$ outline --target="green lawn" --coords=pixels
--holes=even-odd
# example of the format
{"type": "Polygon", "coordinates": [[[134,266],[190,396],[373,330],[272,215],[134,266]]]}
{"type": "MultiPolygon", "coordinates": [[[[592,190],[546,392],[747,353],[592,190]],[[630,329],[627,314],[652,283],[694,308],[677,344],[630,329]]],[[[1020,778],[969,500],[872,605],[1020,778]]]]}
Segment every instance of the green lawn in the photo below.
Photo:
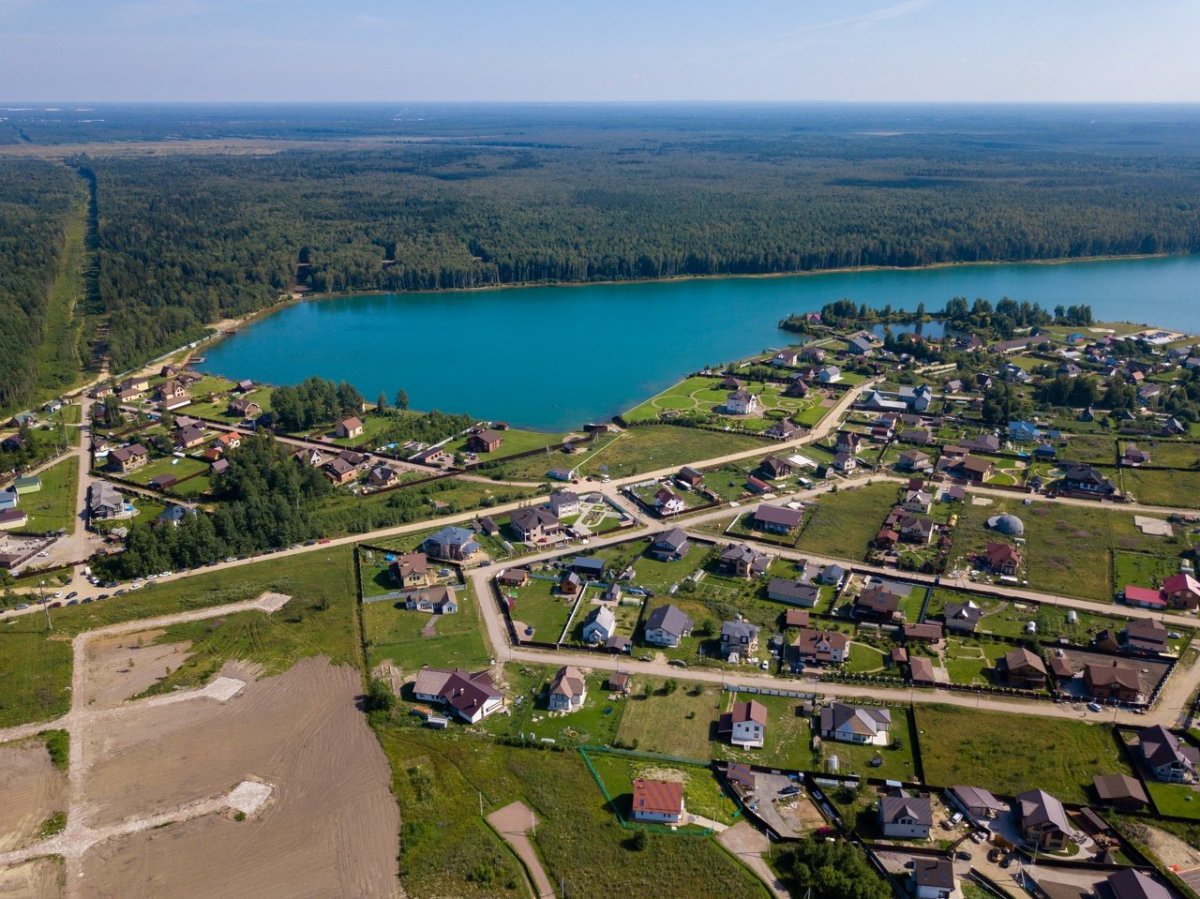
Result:
{"type": "Polygon", "coordinates": [[[1108,727],[1069,720],[1007,714],[957,707],[919,704],[914,710],[926,783],[937,786],[971,784],[1006,796],[1036,788],[1044,789],[1065,802],[1087,803],[1094,773],[1132,773],[1108,727]]]}
{"type": "Polygon", "coordinates": [[[608,676],[607,671],[585,675],[587,695],[582,709],[563,714],[548,714],[546,707],[546,689],[558,669],[552,667],[511,663],[505,666],[504,674],[510,705],[510,714],[491,716],[482,726],[490,733],[507,737],[536,742],[546,739],[565,746],[592,745],[609,745],[615,739],[624,709],[630,700],[609,694],[605,687],[608,676]]]}
{"type": "MultiPolygon", "coordinates": [[[[130,620],[187,611],[253,598],[270,589],[294,596],[293,603],[277,614],[289,619],[300,605],[306,609],[304,621],[294,622],[301,633],[308,634],[310,628],[340,633],[354,620],[354,576],[351,552],[345,548],[333,548],[278,560],[270,560],[152,586],[98,603],[62,608],[52,611],[54,632],[47,634],[45,617],[30,615],[0,621],[0,677],[6,688],[0,692],[0,727],[47,719],[64,713],[68,708],[71,671],[70,639],[79,632],[130,620]],[[311,607],[328,605],[326,612],[311,607]]],[[[307,639],[326,646],[336,637],[323,635],[299,639],[289,644],[286,653],[301,652],[307,639]]],[[[248,639],[241,624],[228,630],[230,645],[238,650],[248,639]]],[[[268,663],[276,649],[264,644],[257,650],[268,663]]],[[[210,658],[217,657],[222,638],[215,640],[210,658]]]]}
{"type": "Polygon", "coordinates": [[[520,637],[550,643],[557,642],[578,598],[561,596],[556,591],[557,582],[532,579],[522,588],[504,588],[507,596],[517,598],[511,609],[512,619],[534,629],[531,635],[519,630],[520,637]]]}
{"type": "MultiPolygon", "coordinates": [[[[178,481],[193,475],[199,476],[207,474],[210,466],[205,462],[191,457],[181,458],[170,456],[163,456],[150,462],[140,469],[128,475],[128,479],[138,484],[147,485],[156,477],[166,475],[174,478],[178,481]]],[[[189,484],[169,487],[165,492],[172,493],[188,488],[189,484]]]]}
{"type": "Polygon", "coordinates": [[[677,682],[674,690],[669,691],[668,681],[661,679],[637,678],[632,697],[628,700],[618,731],[618,737],[623,745],[646,751],[651,751],[693,758],[704,758],[710,755],[710,742],[715,736],[716,720],[725,709],[728,699],[719,686],[709,684],[677,682]]]}
{"type": "Polygon", "coordinates": [[[673,895],[766,896],[760,883],[711,839],[650,834],[644,850],[630,849],[630,832],[620,827],[579,755],[502,746],[459,733],[435,733],[402,723],[380,726],[379,739],[393,767],[393,788],[404,824],[400,865],[405,890],[412,898],[525,896],[518,864],[478,815],[481,798],[486,813],[520,798],[535,809],[540,821],[534,839],[550,879],[574,896],[636,895],[652,884],[670,883],[673,895]]]}
{"type": "Polygon", "coordinates": [[[1186,442],[1174,440],[1158,440],[1151,444],[1144,441],[1138,442],[1138,446],[1151,453],[1151,464],[1158,466],[1183,469],[1195,469],[1200,468],[1200,444],[1193,442],[1186,442]]]}
{"type": "MultiPolygon", "coordinates": [[[[910,736],[909,712],[901,707],[891,707],[892,726],[890,733],[894,745],[887,747],[853,744],[830,740],[823,740],[821,748],[821,758],[827,760],[834,755],[838,757],[838,772],[843,775],[852,774],[868,777],[903,780],[909,782],[917,779],[913,742],[910,736]],[[877,758],[882,758],[882,764],[877,767],[870,764],[877,758]]],[[[825,761],[818,764],[810,762],[810,767],[823,770],[825,761]]]]}
{"type": "MultiPolygon", "coordinates": [[[[1059,455],[1072,460],[1101,465],[1112,465],[1116,461],[1118,442],[1111,434],[1072,434],[1068,439],[1068,449],[1060,451],[1059,455]]],[[[1119,443],[1123,447],[1125,440],[1119,443]]]]}
{"type": "Polygon", "coordinates": [[[796,543],[797,548],[818,554],[847,559],[862,560],[865,556],[869,545],[881,527],[884,519],[897,498],[897,485],[890,483],[879,483],[824,495],[816,501],[816,508],[796,543]]]}
{"type": "Polygon", "coordinates": [[[1002,683],[995,675],[996,660],[1014,648],[1011,644],[982,639],[950,637],[947,641],[945,653],[945,665],[952,683],[967,685],[998,685],[1002,683]]]}
{"type": "Polygon", "coordinates": [[[1194,785],[1172,784],[1163,783],[1152,779],[1147,779],[1146,784],[1151,798],[1159,814],[1169,816],[1194,819],[1200,822],[1200,793],[1194,785]]]}
{"type": "Polygon", "coordinates": [[[20,497],[20,508],[28,513],[30,517],[26,530],[35,533],[43,533],[65,529],[69,532],[74,532],[78,519],[75,503],[78,484],[79,463],[74,457],[68,457],[41,473],[42,488],[39,492],[25,494],[20,497]]]}
{"type": "Polygon", "coordinates": [[[1113,555],[1114,581],[1115,588],[1119,591],[1127,583],[1146,587],[1159,586],[1165,578],[1180,571],[1176,560],[1148,554],[1117,551],[1113,555]]]}
{"type": "MultiPolygon", "coordinates": [[[[547,447],[561,442],[564,435],[510,428],[501,432],[503,440],[500,447],[492,453],[480,453],[478,457],[480,461],[485,462],[547,447]]],[[[468,438],[464,437],[446,444],[446,450],[452,453],[467,452],[468,438]]]]}

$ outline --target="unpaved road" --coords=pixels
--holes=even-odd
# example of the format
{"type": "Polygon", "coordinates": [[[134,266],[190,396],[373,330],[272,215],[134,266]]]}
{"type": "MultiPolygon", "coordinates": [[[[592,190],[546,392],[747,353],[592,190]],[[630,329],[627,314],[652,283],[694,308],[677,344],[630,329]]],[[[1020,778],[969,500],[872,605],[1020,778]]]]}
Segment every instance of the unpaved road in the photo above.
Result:
{"type": "Polygon", "coordinates": [[[513,849],[523,862],[533,881],[537,899],[554,899],[556,894],[539,857],[528,835],[529,831],[536,827],[538,820],[531,809],[522,802],[516,801],[488,815],[486,820],[513,849]]]}

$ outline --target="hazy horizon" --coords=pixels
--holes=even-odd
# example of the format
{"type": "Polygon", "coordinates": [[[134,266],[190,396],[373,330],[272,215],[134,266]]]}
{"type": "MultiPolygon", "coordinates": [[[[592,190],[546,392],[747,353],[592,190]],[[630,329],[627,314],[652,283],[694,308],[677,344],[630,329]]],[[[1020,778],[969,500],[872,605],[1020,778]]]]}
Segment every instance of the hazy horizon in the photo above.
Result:
{"type": "Polygon", "coordinates": [[[1200,101],[1200,60],[1192,45],[1200,27],[1200,3],[1174,0],[1141,7],[1115,0],[965,4],[942,0],[852,0],[834,8],[814,0],[760,0],[734,8],[714,0],[664,0],[651,4],[614,0],[603,5],[557,4],[542,0],[476,6],[458,2],[397,4],[376,0],[337,4],[321,0],[59,0],[0,0],[0,24],[7,38],[0,73],[7,94],[29,102],[655,102],[1192,103],[1200,101]]]}

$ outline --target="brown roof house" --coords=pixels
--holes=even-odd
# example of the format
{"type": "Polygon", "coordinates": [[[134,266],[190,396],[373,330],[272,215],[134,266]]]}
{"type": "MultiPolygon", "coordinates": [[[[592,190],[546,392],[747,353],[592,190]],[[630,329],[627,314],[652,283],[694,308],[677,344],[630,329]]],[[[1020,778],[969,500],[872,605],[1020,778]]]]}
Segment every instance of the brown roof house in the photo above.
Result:
{"type": "Polygon", "coordinates": [[[124,473],[132,472],[144,466],[149,460],[148,450],[138,442],[126,447],[119,447],[109,451],[108,459],[111,466],[124,473]]]}
{"type": "Polygon", "coordinates": [[[735,576],[749,579],[765,574],[773,557],[744,544],[729,545],[721,554],[719,558],[720,565],[723,570],[735,576]]]}
{"type": "Polygon", "coordinates": [[[1105,775],[1095,775],[1093,780],[1095,793],[1100,803],[1124,811],[1140,811],[1145,809],[1149,802],[1145,789],[1137,779],[1124,774],[1109,774],[1105,775]]]}
{"type": "Polygon", "coordinates": [[[988,543],[983,554],[989,569],[998,574],[1006,576],[1012,576],[1016,575],[1023,563],[1023,557],[1019,550],[1009,544],[999,543],[988,543]]]}
{"type": "Polygon", "coordinates": [[[400,555],[389,565],[389,572],[394,583],[402,587],[420,587],[429,585],[431,580],[427,557],[423,552],[413,552],[400,555]]]}
{"type": "Polygon", "coordinates": [[[839,632],[803,628],[789,649],[788,657],[792,670],[796,671],[808,664],[842,664],[848,656],[850,640],[848,636],[839,632]]]}
{"type": "Polygon", "coordinates": [[[1142,729],[1139,733],[1139,748],[1142,758],[1158,780],[1170,783],[1194,783],[1198,780],[1197,770],[1200,765],[1200,750],[1179,740],[1177,736],[1159,724],[1142,729]]]}
{"type": "Polygon", "coordinates": [[[754,526],[768,533],[783,535],[789,534],[797,528],[803,520],[803,510],[771,505],[765,503],[758,506],[753,517],[754,526]]]}
{"type": "Polygon", "coordinates": [[[1114,700],[1127,703],[1136,703],[1142,700],[1145,690],[1139,670],[1129,665],[1114,660],[1109,664],[1088,663],[1084,667],[1084,682],[1091,698],[1099,700],[1114,700]]]}
{"type": "Polygon", "coordinates": [[[1026,845],[1045,851],[1063,851],[1075,833],[1067,818],[1066,810],[1058,799],[1042,790],[1033,790],[1017,795],[1014,803],[1022,839],[1026,845]]]}
{"type": "Polygon", "coordinates": [[[765,731],[767,724],[767,709],[755,700],[736,702],[730,712],[724,713],[719,718],[717,731],[718,737],[728,739],[731,744],[740,748],[762,748],[765,743],[765,731]]]}
{"type": "Polygon", "coordinates": [[[1025,648],[1017,648],[1005,654],[997,667],[1007,683],[1011,686],[1027,689],[1040,689],[1046,685],[1047,673],[1043,660],[1036,654],[1025,648]]]}
{"type": "Polygon", "coordinates": [[[862,591],[853,603],[852,610],[855,617],[859,620],[880,623],[891,623],[902,620],[903,616],[900,610],[901,597],[883,588],[870,588],[862,591]]]}
{"type": "Polygon", "coordinates": [[[335,433],[338,438],[343,439],[352,439],[363,435],[363,424],[359,418],[355,416],[348,416],[337,421],[335,425],[335,433]]]}
{"type": "Polygon", "coordinates": [[[525,507],[515,510],[510,517],[510,524],[518,539],[523,542],[538,542],[554,536],[562,532],[558,517],[553,511],[545,507],[525,507]]]}
{"type": "Polygon", "coordinates": [[[499,449],[503,441],[503,436],[501,432],[489,429],[478,429],[472,431],[468,437],[466,444],[467,451],[478,453],[490,453],[499,449]]]}
{"type": "Polygon", "coordinates": [[[461,719],[473,724],[493,713],[502,709],[504,705],[503,695],[496,690],[490,676],[486,671],[471,673],[461,669],[448,670],[425,667],[419,672],[413,686],[413,696],[419,701],[440,703],[461,719]]]}

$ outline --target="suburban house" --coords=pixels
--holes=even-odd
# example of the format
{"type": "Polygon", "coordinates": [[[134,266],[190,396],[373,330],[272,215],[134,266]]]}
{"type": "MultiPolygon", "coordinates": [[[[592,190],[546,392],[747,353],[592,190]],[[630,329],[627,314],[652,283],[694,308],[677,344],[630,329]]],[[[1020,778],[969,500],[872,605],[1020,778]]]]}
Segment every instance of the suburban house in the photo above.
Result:
{"type": "Polygon", "coordinates": [[[1093,781],[1094,791],[1100,803],[1124,811],[1143,811],[1150,802],[1142,785],[1136,778],[1121,774],[1094,775],[1093,781]]]}
{"type": "Polygon", "coordinates": [[[789,398],[806,398],[809,392],[809,388],[803,377],[795,377],[789,383],[783,392],[783,396],[789,398]]]}
{"type": "Polygon", "coordinates": [[[122,496],[113,485],[105,481],[92,481],[88,488],[88,508],[90,517],[100,519],[107,519],[120,516],[124,512],[125,504],[122,496]]]}
{"type": "Polygon", "coordinates": [[[405,600],[405,607],[411,611],[418,611],[441,615],[457,613],[458,606],[454,587],[446,585],[441,585],[420,590],[407,596],[405,600]]]}
{"type": "Polygon", "coordinates": [[[36,475],[20,476],[14,480],[11,486],[12,492],[17,495],[23,495],[38,492],[42,489],[42,482],[40,477],[36,475]]]}
{"type": "Polygon", "coordinates": [[[919,488],[917,489],[910,489],[906,491],[902,507],[910,512],[923,513],[928,513],[931,509],[933,500],[932,496],[928,491],[919,488]]]}
{"type": "Polygon", "coordinates": [[[168,381],[159,388],[159,401],[161,409],[169,411],[187,406],[191,403],[191,398],[181,383],[177,381],[168,381]]]}
{"type": "Polygon", "coordinates": [[[237,448],[241,445],[241,435],[235,431],[231,431],[220,434],[216,439],[215,444],[223,451],[228,451],[237,448]]]}
{"type": "Polygon", "coordinates": [[[431,580],[427,557],[424,552],[413,552],[400,555],[389,564],[389,571],[392,581],[399,586],[406,588],[427,586],[431,580]]]}
{"type": "Polygon", "coordinates": [[[616,622],[614,614],[608,606],[601,605],[593,608],[584,621],[582,629],[582,637],[585,642],[591,644],[605,643],[616,631],[616,622]]]}
{"type": "Polygon", "coordinates": [[[995,573],[1004,576],[1015,576],[1023,563],[1023,557],[1019,550],[1010,545],[1001,543],[988,543],[985,548],[984,557],[989,569],[995,573]]]}
{"type": "Polygon", "coordinates": [[[558,517],[552,509],[545,507],[525,507],[512,511],[510,518],[510,525],[518,540],[529,543],[541,542],[550,537],[558,535],[561,530],[558,517]]]}
{"type": "Polygon", "coordinates": [[[942,641],[944,636],[943,626],[941,622],[933,621],[928,621],[920,623],[907,623],[903,625],[902,633],[905,643],[924,643],[936,645],[942,641]]]}
{"type": "Polygon", "coordinates": [[[1089,663],[1084,666],[1083,679],[1090,696],[1097,700],[1115,700],[1119,702],[1132,703],[1138,702],[1143,698],[1145,690],[1139,669],[1115,660],[1108,664],[1089,663]]]}
{"type": "Polygon", "coordinates": [[[485,671],[471,673],[461,669],[439,669],[426,667],[420,670],[413,685],[413,695],[417,701],[439,703],[463,720],[473,724],[504,707],[503,695],[496,690],[489,674],[485,671]]]}
{"type": "Polygon", "coordinates": [[[799,364],[800,353],[798,348],[787,348],[776,353],[772,359],[771,364],[776,367],[795,367],[799,364]]]}
{"type": "Polygon", "coordinates": [[[385,465],[377,465],[371,469],[368,475],[367,482],[370,486],[377,487],[386,487],[396,483],[398,477],[395,470],[385,465]]]}
{"type": "Polygon", "coordinates": [[[631,806],[632,819],[636,821],[675,824],[682,820],[684,809],[683,784],[678,782],[651,780],[638,778],[633,780],[633,798],[631,806]]]}
{"type": "Polygon", "coordinates": [[[530,579],[529,573],[526,569],[516,568],[502,570],[497,577],[498,583],[504,586],[515,587],[521,587],[526,585],[530,579]]]}
{"type": "Polygon", "coordinates": [[[839,632],[814,629],[803,627],[789,649],[788,660],[791,667],[794,671],[808,665],[840,664],[848,658],[850,641],[848,636],[839,632]]]}
{"type": "Polygon", "coordinates": [[[243,419],[256,419],[261,416],[263,411],[261,405],[244,397],[237,397],[229,401],[227,408],[228,412],[243,419]]]}
{"type": "Polygon", "coordinates": [[[759,469],[766,478],[773,480],[788,476],[792,473],[793,467],[790,463],[785,460],[775,456],[767,456],[760,464],[759,469]]]}
{"type": "Polygon", "coordinates": [[[325,464],[322,468],[324,474],[336,485],[343,485],[355,479],[357,472],[356,467],[340,457],[335,457],[325,464]]]}
{"type": "Polygon", "coordinates": [[[667,532],[659,535],[650,546],[649,555],[653,558],[663,562],[676,561],[686,556],[691,546],[685,532],[679,528],[675,528],[667,532]]]}
{"type": "Polygon", "coordinates": [[[446,526],[425,540],[421,548],[426,554],[435,558],[453,561],[468,561],[476,553],[481,550],[471,531],[455,526],[446,526]]]}
{"type": "Polygon", "coordinates": [[[549,495],[547,504],[551,511],[560,519],[580,513],[580,497],[570,490],[556,490],[549,495]]]}
{"type": "Polygon", "coordinates": [[[586,683],[584,678],[577,668],[570,666],[560,668],[550,683],[548,689],[547,707],[550,711],[574,711],[582,708],[586,697],[586,683]]]}
{"type": "Polygon", "coordinates": [[[907,839],[928,839],[933,822],[931,799],[927,797],[912,796],[902,789],[894,789],[879,800],[879,822],[883,835],[888,838],[907,839]]]}
{"type": "Polygon", "coordinates": [[[913,516],[906,516],[897,522],[897,531],[901,541],[923,545],[927,545],[931,542],[936,529],[936,523],[930,519],[913,516]]]}
{"type": "Polygon", "coordinates": [[[1166,599],[1162,595],[1161,590],[1126,584],[1122,591],[1123,598],[1126,603],[1135,607],[1153,609],[1166,609],[1168,604],[1166,599]]]}
{"type": "Polygon", "coordinates": [[[1130,443],[1126,445],[1120,464],[1127,466],[1138,466],[1150,463],[1151,459],[1149,452],[1139,448],[1136,443],[1130,443]]]}
{"type": "Polygon", "coordinates": [[[791,579],[781,578],[772,578],[768,585],[768,598],[773,600],[807,608],[813,607],[819,596],[819,588],[813,584],[791,579]]]}
{"type": "Polygon", "coordinates": [[[743,388],[728,393],[724,408],[728,413],[738,415],[746,415],[754,413],[758,409],[759,403],[758,397],[743,388]]]}
{"type": "Polygon", "coordinates": [[[28,513],[24,510],[15,507],[0,510],[0,530],[5,530],[21,528],[25,527],[28,522],[28,513]]]}
{"type": "Polygon", "coordinates": [[[988,791],[981,788],[970,786],[952,786],[947,794],[953,805],[957,806],[967,816],[977,823],[993,819],[1008,810],[1008,806],[988,791]]]}
{"type": "Polygon", "coordinates": [[[955,603],[946,603],[943,612],[943,617],[946,630],[952,633],[963,634],[971,634],[975,632],[983,611],[971,601],[965,604],[955,603]]]}
{"type": "Polygon", "coordinates": [[[994,473],[994,465],[990,460],[980,457],[968,455],[950,469],[950,473],[970,482],[981,483],[990,478],[994,473]]]}
{"type": "Polygon", "coordinates": [[[844,742],[885,746],[890,744],[891,715],[889,710],[882,708],[835,703],[821,709],[819,727],[821,737],[844,742]]]}
{"type": "Polygon", "coordinates": [[[897,465],[900,470],[916,472],[926,471],[932,468],[931,458],[927,453],[917,450],[905,450],[900,454],[897,465]]]}
{"type": "Polygon", "coordinates": [[[1139,733],[1139,751],[1145,763],[1159,781],[1171,783],[1196,783],[1198,776],[1197,770],[1200,765],[1200,750],[1179,740],[1177,736],[1159,724],[1142,729],[1139,733]]]}
{"type": "Polygon", "coordinates": [[[571,570],[583,576],[591,578],[599,578],[604,576],[606,565],[604,559],[590,556],[577,556],[571,560],[570,565],[571,570]]]}
{"type": "Polygon", "coordinates": [[[873,352],[874,347],[869,338],[862,336],[858,336],[848,340],[847,351],[851,354],[865,356],[869,355],[873,352]]]}
{"type": "Polygon", "coordinates": [[[196,424],[190,424],[185,427],[180,428],[175,431],[173,438],[176,449],[186,450],[191,449],[205,442],[208,436],[206,428],[202,425],[196,424]]]}
{"type": "Polygon", "coordinates": [[[645,623],[643,640],[647,644],[671,648],[678,647],[684,637],[690,635],[693,625],[692,620],[675,605],[666,605],[655,608],[648,616],[645,623]]]}
{"type": "Polygon", "coordinates": [[[1022,647],[1010,651],[1003,656],[998,667],[1006,682],[1011,686],[1027,689],[1039,689],[1045,686],[1047,678],[1047,672],[1043,661],[1040,656],[1022,647]]]}
{"type": "MultiPolygon", "coordinates": [[[[1116,647],[1108,647],[1109,651],[1121,650],[1134,655],[1154,655],[1163,654],[1169,651],[1169,640],[1167,628],[1157,619],[1132,619],[1116,636],[1116,647]]],[[[1100,646],[1107,632],[1103,632],[1096,637],[1097,646],[1100,646]]]]}
{"type": "Polygon", "coordinates": [[[729,545],[721,554],[719,560],[721,569],[727,573],[747,579],[765,574],[773,557],[744,544],[729,545]]]}
{"type": "Polygon", "coordinates": [[[1108,875],[1105,879],[1096,885],[1094,893],[1097,899],[1174,899],[1176,894],[1156,881],[1151,876],[1136,868],[1125,868],[1108,875]]]}
{"type": "Polygon", "coordinates": [[[901,597],[884,588],[874,587],[863,590],[854,600],[852,610],[854,617],[861,621],[881,623],[895,623],[903,619],[903,615],[900,610],[901,597]]]}
{"type": "Polygon", "coordinates": [[[858,463],[855,456],[848,453],[836,453],[833,462],[833,468],[838,471],[844,474],[848,474],[856,469],[858,463]]]}
{"type": "Polygon", "coordinates": [[[605,687],[608,691],[628,696],[632,688],[632,677],[629,673],[617,671],[610,674],[606,682],[605,687]]]}
{"type": "Polygon", "coordinates": [[[661,516],[675,515],[685,511],[687,507],[685,501],[668,487],[664,486],[655,493],[655,510],[661,516]]]}
{"type": "Polygon", "coordinates": [[[836,564],[830,564],[823,569],[816,579],[820,584],[838,587],[846,576],[846,571],[840,566],[836,564]]]}
{"type": "Polygon", "coordinates": [[[466,448],[469,452],[480,453],[489,453],[499,449],[503,441],[503,436],[501,432],[490,429],[474,429],[468,436],[466,443],[466,448]]]}
{"type": "Polygon", "coordinates": [[[766,504],[762,504],[757,507],[753,517],[754,526],[768,533],[785,535],[790,533],[803,522],[803,510],[766,504]]]}
{"type": "Polygon", "coordinates": [[[571,571],[563,571],[558,584],[557,589],[560,595],[569,596],[575,596],[583,589],[583,583],[578,573],[571,571]]]}
{"type": "Polygon", "coordinates": [[[1170,576],[1164,579],[1162,587],[1162,595],[1173,608],[1194,609],[1200,606],[1200,583],[1190,574],[1182,572],[1170,576]]]}
{"type": "Polygon", "coordinates": [[[1079,492],[1091,495],[1108,496],[1114,495],[1117,491],[1115,486],[1092,466],[1087,464],[1071,462],[1064,462],[1059,465],[1063,473],[1060,483],[1060,489],[1072,492],[1079,492]]]}
{"type": "Polygon", "coordinates": [[[857,432],[839,431],[836,437],[834,448],[835,455],[840,454],[854,455],[860,450],[862,438],[857,432]]]}
{"type": "Polygon", "coordinates": [[[924,412],[928,410],[934,396],[931,388],[925,383],[914,388],[901,386],[898,392],[899,397],[911,409],[916,412],[924,412]]]}
{"type": "Polygon", "coordinates": [[[704,482],[704,475],[698,470],[689,466],[685,466],[674,476],[678,482],[692,489],[697,489],[703,486],[704,482]]]}
{"type": "Polygon", "coordinates": [[[820,383],[827,384],[839,383],[842,379],[842,374],[840,368],[831,365],[822,369],[817,376],[817,379],[820,383]]]}
{"type": "Polygon", "coordinates": [[[149,452],[140,442],[131,445],[110,450],[108,456],[109,464],[117,470],[123,473],[127,473],[138,470],[149,461],[149,452]]]}
{"type": "Polygon", "coordinates": [[[804,435],[806,429],[794,423],[789,417],[773,423],[763,434],[767,437],[783,441],[789,441],[794,440],[804,435]]]}
{"type": "Polygon", "coordinates": [[[784,626],[787,628],[805,628],[809,626],[810,614],[807,610],[801,609],[787,609],[784,614],[784,626]]]}
{"type": "Polygon", "coordinates": [[[740,748],[762,748],[765,743],[765,732],[768,716],[766,707],[754,700],[735,703],[730,711],[719,716],[717,731],[718,738],[727,738],[731,744],[740,748]]]}
{"type": "Polygon", "coordinates": [[[1026,845],[1045,851],[1061,851],[1065,849],[1074,831],[1069,823],[1065,809],[1058,799],[1042,790],[1032,790],[1016,795],[1014,804],[1021,837],[1026,845]]]}
{"type": "Polygon", "coordinates": [[[453,456],[444,447],[438,446],[432,446],[418,453],[411,457],[413,462],[430,466],[441,467],[450,466],[453,462],[453,456]]]}
{"type": "Polygon", "coordinates": [[[735,656],[742,659],[758,650],[758,627],[743,620],[723,621],[720,637],[720,652],[723,657],[731,659],[735,656]]]}
{"type": "Polygon", "coordinates": [[[913,891],[915,899],[948,899],[957,893],[957,883],[953,863],[947,858],[918,856],[913,859],[912,878],[913,891]]]}
{"type": "Polygon", "coordinates": [[[324,463],[325,457],[320,450],[311,447],[298,449],[292,456],[293,460],[299,464],[303,464],[312,467],[319,467],[324,463]]]}
{"type": "Polygon", "coordinates": [[[351,439],[359,437],[363,434],[363,425],[360,419],[355,416],[350,416],[338,420],[335,425],[335,433],[338,438],[343,439],[351,439]]]}

